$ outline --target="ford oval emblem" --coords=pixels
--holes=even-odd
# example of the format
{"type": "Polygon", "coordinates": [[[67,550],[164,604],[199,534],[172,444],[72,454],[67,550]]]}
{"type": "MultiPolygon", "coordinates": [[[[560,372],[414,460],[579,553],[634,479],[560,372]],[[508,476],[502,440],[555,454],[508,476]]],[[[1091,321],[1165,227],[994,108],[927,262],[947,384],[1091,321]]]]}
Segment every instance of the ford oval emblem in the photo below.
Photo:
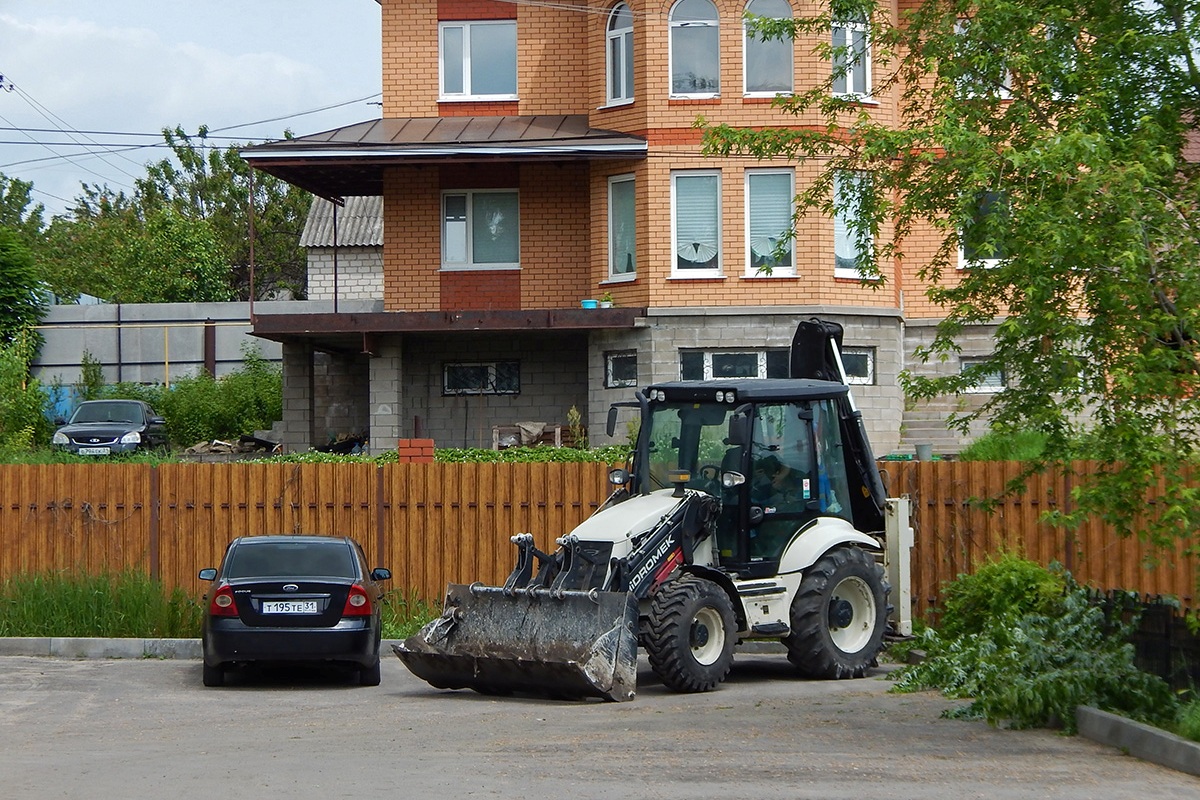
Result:
{"type": "Polygon", "coordinates": [[[295,584],[289,583],[282,587],[284,591],[293,592],[298,591],[299,586],[295,584]]]}

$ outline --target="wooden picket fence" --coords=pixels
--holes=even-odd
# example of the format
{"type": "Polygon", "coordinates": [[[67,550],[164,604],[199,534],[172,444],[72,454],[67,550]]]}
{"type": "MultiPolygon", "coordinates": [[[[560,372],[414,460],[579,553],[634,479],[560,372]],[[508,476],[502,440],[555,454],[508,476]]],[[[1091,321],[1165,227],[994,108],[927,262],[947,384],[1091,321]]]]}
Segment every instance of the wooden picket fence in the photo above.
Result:
{"type": "MultiPolygon", "coordinates": [[[[596,510],[607,495],[606,465],[571,463],[507,464],[165,464],[0,465],[0,576],[58,570],[106,571],[138,570],[199,596],[203,587],[196,572],[217,564],[227,543],[236,536],[266,533],[349,534],[362,544],[372,564],[392,568],[394,588],[437,603],[447,582],[502,582],[516,555],[508,537],[519,532],[532,532],[542,550],[596,510]]],[[[1023,494],[1000,499],[991,512],[980,509],[977,499],[996,497],[1018,468],[1014,463],[881,462],[889,493],[912,498],[914,614],[937,606],[939,586],[1004,548],[1046,564],[1060,561],[1082,582],[1099,589],[1177,596],[1186,607],[1195,607],[1196,559],[1181,547],[1170,553],[1156,552],[1135,540],[1119,539],[1097,522],[1070,533],[1040,522],[1041,513],[1069,501],[1070,481],[1050,474],[1032,479],[1023,494]]]]}

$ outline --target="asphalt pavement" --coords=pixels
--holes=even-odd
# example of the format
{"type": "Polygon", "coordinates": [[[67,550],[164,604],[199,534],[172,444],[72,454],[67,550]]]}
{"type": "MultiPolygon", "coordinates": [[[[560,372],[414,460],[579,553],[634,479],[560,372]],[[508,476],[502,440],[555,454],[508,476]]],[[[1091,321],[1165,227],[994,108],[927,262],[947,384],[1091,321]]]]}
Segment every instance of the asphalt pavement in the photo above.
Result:
{"type": "Polygon", "coordinates": [[[1012,731],[940,716],[956,703],[935,693],[891,694],[883,669],[866,679],[836,682],[798,680],[780,653],[739,653],[729,680],[713,694],[683,695],[666,691],[642,662],[637,698],[630,703],[568,702],[438,691],[411,675],[395,657],[385,657],[380,687],[358,687],[351,674],[313,669],[270,669],[232,675],[229,687],[203,688],[199,661],[178,650],[140,658],[115,658],[93,648],[88,658],[12,654],[12,646],[0,658],[0,796],[8,800],[57,798],[282,797],[292,800],[363,797],[432,798],[523,797],[574,800],[594,798],[786,798],[924,800],[1031,798],[1146,800],[1200,797],[1200,779],[1130,756],[1116,748],[1046,730],[1012,731]]]}

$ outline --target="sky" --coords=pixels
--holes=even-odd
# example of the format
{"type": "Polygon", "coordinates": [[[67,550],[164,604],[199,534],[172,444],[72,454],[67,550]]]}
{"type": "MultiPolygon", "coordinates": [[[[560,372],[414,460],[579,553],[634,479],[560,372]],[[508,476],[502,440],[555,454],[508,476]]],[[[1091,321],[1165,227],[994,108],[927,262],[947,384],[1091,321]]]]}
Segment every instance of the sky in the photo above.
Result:
{"type": "Polygon", "coordinates": [[[145,177],[145,164],[168,156],[160,130],[180,125],[193,135],[201,124],[209,126],[209,141],[220,147],[282,138],[287,129],[299,137],[381,116],[380,6],[371,0],[0,0],[0,174],[33,182],[33,201],[45,205],[47,218],[70,209],[84,182],[130,193],[135,177],[145,177]]]}

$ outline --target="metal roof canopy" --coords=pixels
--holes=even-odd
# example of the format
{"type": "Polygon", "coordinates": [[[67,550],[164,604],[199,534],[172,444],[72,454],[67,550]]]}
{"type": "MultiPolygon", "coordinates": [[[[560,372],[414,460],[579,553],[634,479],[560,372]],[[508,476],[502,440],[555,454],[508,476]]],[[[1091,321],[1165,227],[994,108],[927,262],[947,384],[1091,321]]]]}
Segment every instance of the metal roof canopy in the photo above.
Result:
{"type": "Polygon", "coordinates": [[[538,332],[547,334],[608,329],[630,329],[639,325],[646,313],[646,308],[620,307],[607,309],[553,309],[338,313],[261,314],[252,317],[253,335],[273,341],[308,344],[316,350],[339,354],[376,354],[375,343],[380,336],[410,333],[437,334],[465,334],[495,332],[538,332]]]}
{"type": "Polygon", "coordinates": [[[373,120],[302,137],[244,148],[239,153],[253,167],[327,199],[336,200],[348,196],[378,196],[383,194],[383,167],[396,165],[554,160],[637,159],[646,157],[647,143],[644,138],[609,130],[589,127],[587,115],[515,116],[400,118],[373,120]]]}

